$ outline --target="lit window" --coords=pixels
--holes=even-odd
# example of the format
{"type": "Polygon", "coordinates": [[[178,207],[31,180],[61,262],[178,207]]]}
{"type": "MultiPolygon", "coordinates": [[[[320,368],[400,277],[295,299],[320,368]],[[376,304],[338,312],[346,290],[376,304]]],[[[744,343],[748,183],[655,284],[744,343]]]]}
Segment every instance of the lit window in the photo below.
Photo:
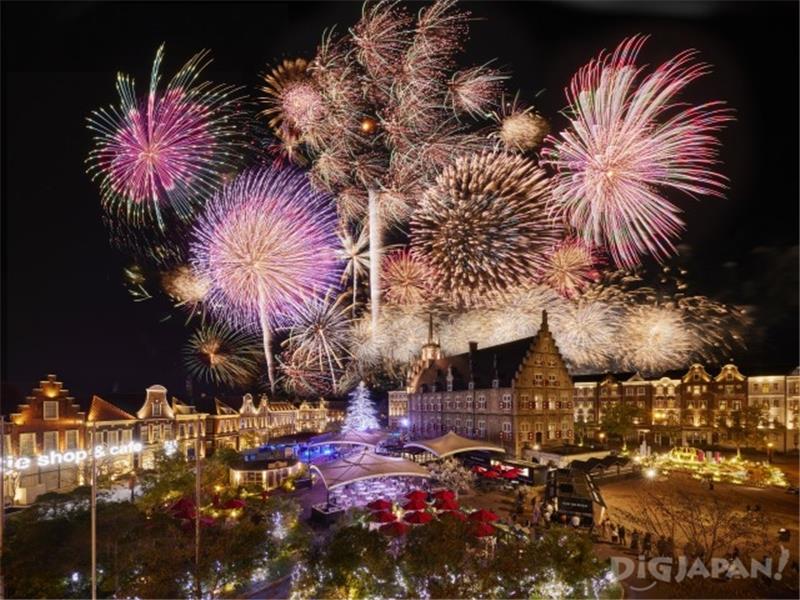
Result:
{"type": "Polygon", "coordinates": [[[58,401],[43,401],[43,418],[46,420],[53,420],[59,418],[58,409],[58,401]]]}
{"type": "Polygon", "coordinates": [[[65,433],[66,450],[74,450],[78,448],[78,430],[67,430],[65,433]]]}
{"type": "Polygon", "coordinates": [[[155,401],[153,404],[152,408],[152,412],[154,417],[160,417],[162,413],[161,401],[155,401]]]}
{"type": "Polygon", "coordinates": [[[45,431],[43,437],[43,450],[45,453],[58,450],[58,431],[45,431]]]}
{"type": "Polygon", "coordinates": [[[36,450],[36,446],[35,433],[21,433],[19,437],[19,450],[21,456],[30,456],[35,454],[36,450]]]}

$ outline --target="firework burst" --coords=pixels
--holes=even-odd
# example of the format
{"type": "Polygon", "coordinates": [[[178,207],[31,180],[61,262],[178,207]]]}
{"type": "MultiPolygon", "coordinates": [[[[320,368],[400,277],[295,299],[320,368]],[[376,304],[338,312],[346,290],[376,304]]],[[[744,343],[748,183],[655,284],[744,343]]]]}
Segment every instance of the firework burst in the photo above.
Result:
{"type": "Polygon", "coordinates": [[[309,298],[325,293],[337,280],[335,217],[329,197],[312,189],[306,176],[294,168],[277,169],[273,166],[245,173],[223,188],[212,200],[196,226],[192,246],[192,268],[211,283],[207,297],[209,306],[223,319],[238,327],[261,328],[271,385],[275,385],[271,346],[272,326],[303,310],[309,298]]]}
{"type": "Polygon", "coordinates": [[[597,302],[578,302],[566,304],[562,310],[554,313],[551,327],[561,352],[571,367],[577,371],[605,369],[610,368],[617,349],[617,334],[623,310],[622,305],[597,302]]]}
{"type": "Polygon", "coordinates": [[[292,364],[299,365],[322,372],[327,372],[333,388],[337,387],[337,374],[344,369],[349,356],[351,320],[348,314],[349,307],[342,302],[343,297],[335,298],[330,291],[322,298],[313,297],[306,301],[294,317],[288,331],[288,338],[282,343],[290,353],[292,364]]]}
{"type": "Polygon", "coordinates": [[[267,107],[260,113],[267,118],[269,126],[281,142],[288,156],[294,160],[302,162],[303,158],[297,151],[304,138],[314,136],[314,131],[321,121],[325,107],[323,98],[317,85],[308,72],[308,62],[301,58],[285,60],[263,77],[264,84],[260,89],[264,95],[259,99],[267,107]]]}
{"type": "Polygon", "coordinates": [[[191,376],[197,380],[232,387],[240,387],[252,382],[257,376],[263,351],[258,337],[246,332],[233,330],[220,323],[201,326],[190,338],[183,351],[185,364],[191,376]]]}
{"type": "Polygon", "coordinates": [[[624,352],[620,356],[620,366],[626,369],[638,370],[644,373],[656,373],[688,364],[696,349],[702,345],[701,340],[697,339],[695,330],[680,310],[674,307],[651,305],[641,305],[628,308],[620,327],[619,338],[624,341],[624,352]]]}
{"type": "Polygon", "coordinates": [[[524,108],[519,102],[518,94],[508,103],[504,98],[500,103],[500,110],[492,113],[492,117],[500,127],[497,132],[493,132],[491,136],[499,139],[505,149],[509,151],[524,152],[532,150],[541,144],[550,131],[549,123],[537,112],[532,107],[524,108]]]}
{"type": "Polygon", "coordinates": [[[641,255],[650,254],[660,261],[675,252],[673,241],[683,229],[679,208],[664,196],[665,189],[675,189],[692,196],[705,195],[721,196],[728,180],[714,170],[719,142],[714,135],[733,117],[718,101],[678,109],[675,97],[689,84],[710,71],[710,66],[695,61],[696,51],[684,51],[642,78],[642,70],[634,64],[646,38],[637,36],[622,42],[613,54],[603,54],[578,71],[566,92],[571,125],[557,137],[549,137],[542,156],[558,172],[554,182],[554,208],[592,246],[606,245],[617,267],[630,268],[639,264],[641,255]]]}
{"type": "Polygon", "coordinates": [[[192,269],[190,265],[183,265],[161,274],[161,282],[163,290],[175,302],[177,307],[186,307],[189,311],[189,319],[201,309],[210,289],[210,281],[206,278],[192,269]]]}
{"type": "Polygon", "coordinates": [[[384,269],[382,275],[384,281],[383,286],[386,300],[391,304],[404,305],[421,305],[431,300],[433,273],[427,265],[413,253],[405,249],[393,252],[387,255],[384,260],[384,269]]]}
{"type": "Polygon", "coordinates": [[[114,213],[121,207],[127,217],[138,223],[154,217],[160,229],[165,230],[164,211],[172,211],[179,219],[187,220],[204,200],[214,193],[223,174],[232,171],[240,158],[242,139],[237,117],[237,107],[242,99],[237,96],[239,88],[196,81],[201,72],[209,64],[207,51],[200,52],[189,60],[163,90],[158,89],[160,66],[164,55],[163,46],[158,49],[151,73],[149,93],[146,99],[137,98],[133,79],[123,74],[118,74],[116,87],[120,97],[120,106],[94,111],[88,119],[88,128],[95,132],[95,146],[87,160],[92,178],[99,179],[104,204],[114,213]]]}
{"type": "Polygon", "coordinates": [[[529,283],[545,263],[545,252],[560,239],[561,231],[551,220],[546,209],[547,181],[543,171],[530,161],[520,156],[496,152],[483,153],[459,158],[440,175],[433,186],[427,190],[412,218],[411,243],[421,257],[436,270],[437,292],[457,305],[475,305],[489,295],[529,283]]]}
{"type": "Polygon", "coordinates": [[[495,70],[483,65],[454,73],[449,84],[449,90],[448,101],[454,113],[459,114],[463,113],[472,116],[483,116],[496,104],[502,90],[502,81],[508,77],[495,70]]]}
{"type": "Polygon", "coordinates": [[[546,255],[546,259],[540,274],[540,281],[554,289],[566,298],[576,298],[592,281],[597,281],[600,276],[596,268],[600,261],[599,257],[593,249],[577,239],[565,239],[557,245],[546,255]]]}
{"type": "Polygon", "coordinates": [[[357,293],[359,280],[365,277],[369,270],[369,239],[367,230],[362,228],[357,235],[353,234],[348,227],[338,233],[339,245],[336,254],[338,259],[345,263],[341,278],[341,283],[345,283],[349,278],[352,282],[352,310],[354,314],[357,303],[357,293]]]}

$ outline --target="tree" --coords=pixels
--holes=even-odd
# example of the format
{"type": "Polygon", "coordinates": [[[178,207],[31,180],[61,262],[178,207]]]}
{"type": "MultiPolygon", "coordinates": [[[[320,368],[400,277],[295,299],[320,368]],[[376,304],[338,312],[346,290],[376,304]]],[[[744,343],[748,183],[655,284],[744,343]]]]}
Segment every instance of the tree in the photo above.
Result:
{"type": "Polygon", "coordinates": [[[390,582],[394,581],[395,563],[389,552],[389,544],[387,539],[382,533],[368,529],[359,524],[337,527],[319,543],[312,546],[304,553],[303,567],[294,583],[293,590],[293,597],[306,598],[343,598],[398,597],[390,582]]]}
{"type": "Polygon", "coordinates": [[[726,431],[728,439],[735,442],[738,455],[743,445],[758,445],[763,439],[763,433],[760,428],[766,424],[768,414],[766,409],[761,405],[753,404],[734,410],[728,415],[723,415],[718,419],[717,426],[726,431]]]}
{"type": "Polygon", "coordinates": [[[446,487],[450,489],[464,493],[469,491],[473,486],[475,479],[475,475],[454,458],[448,458],[444,460],[430,465],[429,469],[436,480],[446,487]]]}
{"type": "Polygon", "coordinates": [[[364,382],[362,380],[358,387],[349,395],[350,399],[347,409],[346,417],[342,429],[343,432],[358,431],[363,431],[380,428],[376,416],[376,412],[373,404],[371,400],[369,391],[364,382]]]}
{"type": "Polygon", "coordinates": [[[638,423],[642,422],[645,417],[645,411],[634,404],[625,402],[618,402],[605,409],[602,422],[603,428],[611,435],[619,436],[623,443],[623,449],[627,449],[627,440],[631,433],[635,431],[638,423]]]}

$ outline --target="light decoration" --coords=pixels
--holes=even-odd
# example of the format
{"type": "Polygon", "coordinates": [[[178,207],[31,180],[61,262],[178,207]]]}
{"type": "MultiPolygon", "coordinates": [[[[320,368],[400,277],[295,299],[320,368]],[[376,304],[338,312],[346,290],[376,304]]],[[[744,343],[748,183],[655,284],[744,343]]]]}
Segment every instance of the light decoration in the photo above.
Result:
{"type": "Polygon", "coordinates": [[[348,405],[345,420],[342,427],[343,432],[357,431],[356,432],[371,430],[380,428],[377,420],[374,406],[371,399],[369,390],[363,381],[359,383],[358,387],[349,394],[350,399],[348,405]]]}
{"type": "Polygon", "coordinates": [[[208,303],[212,311],[235,328],[260,329],[272,390],[275,384],[272,332],[274,324],[284,323],[304,307],[307,300],[328,290],[338,278],[335,250],[335,215],[328,196],[312,189],[305,175],[293,167],[279,168],[274,165],[245,172],[223,188],[209,203],[206,211],[197,223],[191,248],[193,268],[212,283],[208,293],[208,303]]]}
{"type": "Polygon", "coordinates": [[[88,119],[88,128],[95,132],[95,147],[87,158],[88,171],[94,179],[99,179],[104,204],[111,210],[121,208],[123,213],[140,222],[152,216],[161,230],[165,229],[164,210],[172,210],[180,219],[188,220],[199,206],[214,193],[224,174],[234,170],[241,158],[242,133],[238,125],[237,108],[243,99],[238,94],[240,88],[196,81],[209,62],[208,51],[202,51],[191,58],[163,90],[159,90],[160,68],[165,52],[163,44],[157,51],[151,72],[149,92],[146,98],[137,97],[132,77],[119,73],[116,86],[120,97],[120,105],[94,111],[88,119]]]}
{"type": "Polygon", "coordinates": [[[697,51],[683,51],[646,75],[635,63],[647,37],[635,36],[622,42],[612,54],[602,53],[577,72],[566,91],[570,126],[557,136],[547,138],[541,157],[558,171],[554,181],[553,207],[579,234],[585,242],[595,246],[605,245],[617,267],[631,268],[639,264],[641,255],[649,254],[660,261],[675,252],[673,241],[684,227],[679,208],[667,198],[666,191],[677,190],[693,197],[701,195],[721,196],[728,180],[714,170],[719,142],[714,135],[733,117],[720,101],[694,106],[676,102],[676,97],[692,82],[710,72],[710,66],[696,61],[697,51]]]}
{"type": "Polygon", "coordinates": [[[692,478],[703,481],[708,480],[727,483],[765,488],[770,487],[788,487],[789,483],[782,470],[766,462],[749,461],[737,456],[730,458],[721,457],[718,453],[711,454],[695,448],[673,448],[669,452],[643,457],[641,463],[646,473],[651,470],[667,477],[672,472],[688,473],[692,478]]]}

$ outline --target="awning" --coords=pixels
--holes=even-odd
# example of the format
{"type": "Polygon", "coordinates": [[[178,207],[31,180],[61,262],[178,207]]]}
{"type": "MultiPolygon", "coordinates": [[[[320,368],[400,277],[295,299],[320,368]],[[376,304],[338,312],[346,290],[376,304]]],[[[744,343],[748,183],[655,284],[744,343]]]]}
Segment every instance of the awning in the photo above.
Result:
{"type": "Polygon", "coordinates": [[[404,448],[420,448],[428,451],[440,458],[445,457],[464,452],[475,451],[506,452],[503,447],[481,440],[475,440],[463,437],[451,431],[444,435],[433,439],[412,441],[406,444],[404,448]]]}
{"type": "Polygon", "coordinates": [[[386,432],[378,431],[367,431],[361,432],[355,431],[351,431],[346,433],[341,432],[325,434],[314,437],[308,445],[310,447],[328,445],[353,445],[374,448],[387,439],[390,434],[386,432]]]}
{"type": "Polygon", "coordinates": [[[334,489],[358,481],[383,477],[394,477],[401,476],[431,478],[431,474],[422,466],[406,459],[380,455],[365,450],[362,452],[327,463],[311,465],[311,469],[319,474],[328,490],[334,489]]]}

